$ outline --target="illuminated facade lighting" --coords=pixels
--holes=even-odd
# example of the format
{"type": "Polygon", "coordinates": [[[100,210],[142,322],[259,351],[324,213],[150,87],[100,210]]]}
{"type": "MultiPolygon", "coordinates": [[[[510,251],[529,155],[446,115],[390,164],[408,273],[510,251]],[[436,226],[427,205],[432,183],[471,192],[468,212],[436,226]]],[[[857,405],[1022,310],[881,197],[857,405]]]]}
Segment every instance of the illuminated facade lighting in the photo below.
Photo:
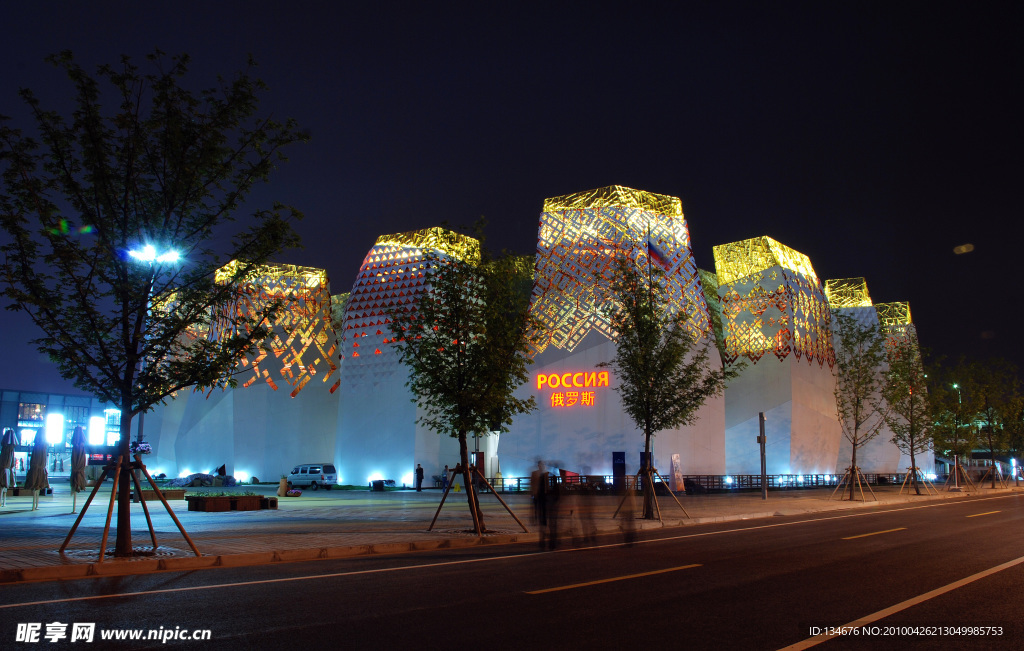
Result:
{"type": "Polygon", "coordinates": [[[831,316],[823,288],[808,257],[766,236],[713,247],[722,317],[723,343],[722,357],[728,364],[744,358],[755,364],[769,352],[782,361],[791,355],[819,366],[827,365],[831,370],[835,362],[831,333],[831,316]]]}
{"type": "Polygon", "coordinates": [[[825,294],[831,309],[859,307],[872,307],[872,302],[868,292],[866,280],[861,277],[856,278],[836,279],[825,280],[825,294]]]}
{"type": "MultiPolygon", "coordinates": [[[[294,397],[314,378],[325,384],[333,381],[328,391],[333,392],[337,387],[336,340],[332,320],[332,310],[329,284],[325,270],[294,265],[271,264],[258,267],[249,273],[242,284],[237,300],[227,315],[214,321],[209,337],[215,339],[233,332],[233,314],[255,314],[274,301],[279,301],[284,305],[274,324],[274,332],[261,350],[254,357],[241,361],[242,367],[251,367],[252,374],[241,386],[248,387],[260,379],[276,391],[280,380],[292,387],[289,396],[294,397]]],[[[240,262],[234,260],[217,271],[216,280],[222,284],[238,278],[240,262]]]]}
{"type": "Polygon", "coordinates": [[[665,291],[671,306],[670,313],[685,312],[689,317],[686,326],[696,340],[710,333],[711,325],[690,243],[689,235],[679,198],[615,186],[608,187],[547,199],[541,214],[531,310],[540,328],[535,354],[542,353],[549,345],[571,353],[589,333],[595,331],[611,339],[613,334],[609,320],[597,307],[605,302],[602,292],[606,291],[614,274],[617,257],[624,256],[644,269],[649,264],[659,266],[665,273],[665,291]]]}

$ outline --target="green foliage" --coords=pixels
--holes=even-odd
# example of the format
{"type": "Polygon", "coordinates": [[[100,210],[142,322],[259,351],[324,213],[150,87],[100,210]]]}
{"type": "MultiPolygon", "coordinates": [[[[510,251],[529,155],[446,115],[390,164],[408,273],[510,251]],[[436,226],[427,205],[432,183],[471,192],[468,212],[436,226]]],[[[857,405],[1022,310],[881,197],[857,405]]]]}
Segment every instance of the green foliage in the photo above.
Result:
{"type": "Polygon", "coordinates": [[[664,272],[656,267],[648,269],[645,275],[631,259],[621,256],[616,261],[615,274],[608,289],[604,310],[615,333],[616,357],[609,362],[598,365],[615,368],[618,383],[616,387],[626,412],[645,436],[646,452],[650,453],[650,438],[659,431],[692,424],[699,409],[708,398],[721,394],[727,381],[738,375],[742,365],[720,370],[713,370],[708,360],[710,344],[698,345],[686,329],[687,316],[684,312],[672,313],[663,288],[664,272]]]}
{"type": "Polygon", "coordinates": [[[933,424],[930,418],[931,410],[925,369],[921,353],[915,341],[910,338],[896,338],[887,349],[888,370],[883,394],[889,409],[885,420],[893,434],[893,443],[904,453],[914,458],[918,454],[929,450],[932,445],[931,431],[933,424]]]}
{"type": "Polygon", "coordinates": [[[230,309],[248,289],[244,285],[259,265],[298,241],[289,222],[301,216],[295,209],[279,204],[253,213],[233,236],[226,227],[254,187],[266,181],[286,145],[303,139],[292,122],[279,122],[256,115],[262,84],[247,71],[197,94],[185,88],[188,56],[167,59],[160,51],[150,56],[145,74],[125,56],[117,66],[102,66],[91,76],[66,52],[48,59],[65,72],[73,87],[75,108],[69,117],[45,108],[29,89],[21,92],[35,119],[37,138],[29,137],[0,117],[0,225],[11,236],[2,270],[9,309],[25,311],[44,334],[34,342],[76,386],[122,409],[122,430],[130,427],[131,419],[184,387],[228,384],[239,360],[258,350],[280,305],[270,304],[258,313],[241,315],[230,309]],[[179,251],[181,263],[142,263],[129,257],[127,251],[147,244],[179,251]],[[213,272],[231,258],[240,261],[228,278],[216,283],[213,272]],[[219,319],[217,338],[205,336],[214,318],[219,319]]]}
{"type": "MultiPolygon", "coordinates": [[[[33,342],[57,364],[62,377],[121,410],[121,456],[128,458],[132,419],[185,387],[231,385],[240,360],[256,352],[268,335],[280,304],[274,302],[252,311],[233,309],[254,291],[248,284],[261,265],[299,241],[290,224],[302,214],[281,204],[251,213],[244,228],[231,233],[230,224],[255,185],[266,182],[286,145],[303,140],[294,124],[257,116],[260,82],[247,71],[197,94],[185,87],[189,57],[166,58],[160,51],[150,56],[146,74],[124,56],[118,66],[102,66],[91,76],[66,52],[48,59],[67,74],[74,92],[74,109],[69,117],[45,108],[30,90],[20,92],[35,120],[38,140],[9,125],[9,119],[0,116],[0,225],[9,235],[2,270],[8,309],[25,311],[44,334],[33,342]],[[147,245],[180,253],[182,263],[136,262],[127,252],[147,245]],[[238,261],[218,280],[214,273],[228,260],[238,261]]],[[[131,556],[129,482],[124,468],[119,486],[116,554],[131,556]]]]}
{"type": "MultiPolygon", "coordinates": [[[[464,485],[471,488],[467,439],[468,433],[484,434],[495,430],[506,431],[515,415],[531,411],[536,407],[534,398],[518,399],[513,393],[529,379],[531,332],[536,331],[529,312],[532,265],[522,258],[504,255],[494,259],[484,252],[479,261],[428,253],[424,260],[428,285],[417,297],[415,307],[392,310],[389,314],[389,326],[399,358],[409,369],[408,385],[423,413],[418,422],[442,434],[458,438],[464,485]]],[[[465,492],[479,534],[485,530],[474,490],[465,492]]]]}
{"type": "Polygon", "coordinates": [[[951,458],[962,458],[972,451],[977,440],[978,433],[974,423],[974,415],[978,413],[980,405],[975,387],[967,381],[967,361],[962,359],[955,369],[947,366],[937,367],[930,374],[928,387],[932,409],[932,418],[935,424],[932,431],[933,443],[936,451],[951,458]]]}
{"type": "MultiPolygon", "coordinates": [[[[962,359],[950,372],[959,388],[958,405],[960,422],[968,425],[975,435],[970,449],[980,448],[988,451],[990,460],[995,464],[997,455],[1008,452],[1013,425],[1007,428],[1007,420],[1012,421],[1020,394],[1020,384],[1015,366],[1005,360],[996,358],[983,361],[962,359]]],[[[994,488],[995,476],[992,480],[994,488]]]]}
{"type": "Polygon", "coordinates": [[[513,416],[536,408],[534,398],[518,399],[512,393],[529,379],[529,293],[523,291],[523,275],[514,258],[506,257],[478,263],[430,254],[425,259],[430,285],[418,296],[415,309],[393,311],[389,315],[391,332],[397,340],[394,345],[400,359],[410,370],[409,386],[424,412],[419,423],[455,438],[470,433],[487,434],[496,424],[505,432],[513,416]]]}
{"type": "Polygon", "coordinates": [[[857,448],[876,437],[884,424],[888,409],[884,397],[886,355],[885,348],[886,337],[877,323],[862,321],[851,315],[840,311],[832,311],[832,328],[836,343],[836,384],[835,393],[837,416],[843,433],[853,446],[851,467],[856,466],[856,456],[857,448]]]}

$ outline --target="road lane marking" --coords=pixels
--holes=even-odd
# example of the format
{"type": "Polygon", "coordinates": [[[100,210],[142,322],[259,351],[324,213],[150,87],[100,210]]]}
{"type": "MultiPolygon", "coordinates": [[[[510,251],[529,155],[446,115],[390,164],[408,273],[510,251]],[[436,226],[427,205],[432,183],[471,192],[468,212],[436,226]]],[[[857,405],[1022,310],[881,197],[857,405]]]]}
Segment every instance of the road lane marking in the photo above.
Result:
{"type": "MultiPolygon", "coordinates": [[[[104,595],[96,595],[20,603],[0,604],[0,610],[21,607],[117,598],[221,588],[242,587],[250,585],[309,580],[408,570],[472,563],[518,559],[550,552],[530,552],[503,556],[377,569],[280,578],[255,581],[203,585],[104,595]]],[[[739,533],[819,522],[932,508],[962,504],[962,500],[948,500],[937,503],[913,506],[882,511],[873,511],[786,522],[697,533],[645,540],[636,540],[632,544],[646,544],[733,533],[739,533]]],[[[615,543],[572,549],[558,550],[552,553],[562,553],[623,546],[627,543],[615,543]]],[[[1018,497],[1017,493],[972,499],[977,502],[1018,497]]],[[[162,573],[175,572],[171,570],[162,573]]]]}
{"type": "Polygon", "coordinates": [[[969,518],[973,517],[977,517],[987,515],[999,513],[1002,512],[997,510],[998,511],[993,511],[964,516],[969,518]]]}
{"type": "Polygon", "coordinates": [[[606,583],[631,579],[660,574],[682,570],[701,566],[701,564],[691,564],[688,565],[634,574],[563,586],[532,591],[523,591],[527,594],[535,595],[578,588],[596,585],[606,583]]]}
{"type": "MultiPolygon", "coordinates": [[[[834,627],[839,630],[846,630],[871,624],[879,620],[969,584],[1020,564],[1024,562],[1024,556],[996,566],[904,601],[851,622],[840,627],[834,627]]],[[[815,646],[832,638],[840,636],[839,632],[828,635],[824,634],[803,640],[799,642],[781,649],[778,651],[799,651],[815,646]]]]}
{"type": "Polygon", "coordinates": [[[901,527],[899,528],[891,529],[887,530],[868,533],[852,536],[841,538],[844,540],[849,540],[871,536],[887,533],[904,530],[906,530],[906,527],[901,527]]]}

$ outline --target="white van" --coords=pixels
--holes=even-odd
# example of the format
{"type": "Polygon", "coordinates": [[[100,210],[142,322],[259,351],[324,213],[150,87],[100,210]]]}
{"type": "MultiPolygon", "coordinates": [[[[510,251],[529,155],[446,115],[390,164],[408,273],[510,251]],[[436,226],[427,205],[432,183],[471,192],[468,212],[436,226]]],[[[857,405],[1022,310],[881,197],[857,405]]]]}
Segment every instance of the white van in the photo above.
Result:
{"type": "Polygon", "coordinates": [[[321,487],[330,490],[337,482],[337,472],[333,463],[316,463],[314,464],[303,464],[294,467],[288,477],[288,486],[302,488],[307,486],[314,491],[321,487]]]}

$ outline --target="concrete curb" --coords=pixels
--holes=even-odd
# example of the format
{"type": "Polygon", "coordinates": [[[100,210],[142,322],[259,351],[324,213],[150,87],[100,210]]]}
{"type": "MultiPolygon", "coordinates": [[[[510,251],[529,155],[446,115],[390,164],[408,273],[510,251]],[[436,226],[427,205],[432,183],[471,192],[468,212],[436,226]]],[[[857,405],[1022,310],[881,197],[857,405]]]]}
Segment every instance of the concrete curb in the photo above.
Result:
{"type": "Polygon", "coordinates": [[[498,534],[479,538],[459,538],[393,543],[379,543],[337,547],[292,549],[261,552],[122,561],[112,560],[101,562],[59,565],[0,571],[0,584],[134,575],[168,571],[186,571],[224,567],[239,567],[319,560],[349,558],[358,556],[394,554],[418,551],[465,548],[482,545],[508,544],[538,539],[538,534],[498,534]]]}

